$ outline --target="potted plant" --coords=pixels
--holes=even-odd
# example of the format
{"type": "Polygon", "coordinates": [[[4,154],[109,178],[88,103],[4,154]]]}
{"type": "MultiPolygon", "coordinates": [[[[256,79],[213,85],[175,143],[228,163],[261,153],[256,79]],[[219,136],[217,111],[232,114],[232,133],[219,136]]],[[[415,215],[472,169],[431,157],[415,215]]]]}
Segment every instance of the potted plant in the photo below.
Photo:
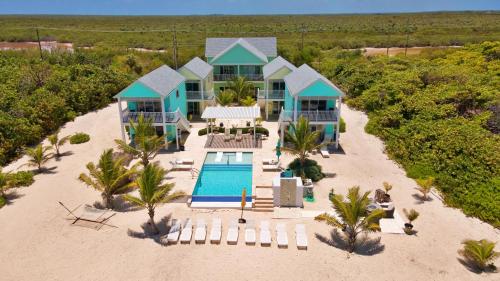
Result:
{"type": "Polygon", "coordinates": [[[385,191],[385,200],[386,202],[390,202],[391,201],[390,198],[389,192],[393,187],[392,185],[387,182],[383,182],[383,187],[385,191]]]}
{"type": "Polygon", "coordinates": [[[409,235],[413,234],[413,226],[412,222],[418,218],[419,217],[419,213],[415,210],[413,209],[409,210],[403,209],[403,211],[405,215],[409,222],[404,224],[405,228],[404,229],[405,233],[409,235]]]}
{"type": "Polygon", "coordinates": [[[334,190],[332,187],[331,189],[328,196],[328,197],[331,201],[334,196],[335,195],[334,190]]]}

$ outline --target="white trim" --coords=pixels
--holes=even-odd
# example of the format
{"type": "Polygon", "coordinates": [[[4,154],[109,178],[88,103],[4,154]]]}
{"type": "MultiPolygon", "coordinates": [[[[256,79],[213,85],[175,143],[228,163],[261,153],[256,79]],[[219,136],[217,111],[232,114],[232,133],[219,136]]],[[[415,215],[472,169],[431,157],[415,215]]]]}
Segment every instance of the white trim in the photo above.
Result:
{"type": "Polygon", "coordinates": [[[118,97],[118,105],[120,120],[120,126],[122,139],[125,143],[126,139],[125,136],[125,131],[123,121],[123,115],[122,117],[123,112],[122,108],[121,99],[122,98],[118,97]]]}

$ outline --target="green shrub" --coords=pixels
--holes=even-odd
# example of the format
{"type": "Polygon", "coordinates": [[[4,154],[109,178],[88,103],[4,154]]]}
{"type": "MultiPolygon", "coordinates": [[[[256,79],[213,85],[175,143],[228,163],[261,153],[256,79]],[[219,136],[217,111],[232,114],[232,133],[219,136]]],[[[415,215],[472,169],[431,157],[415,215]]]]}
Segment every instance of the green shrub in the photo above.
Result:
{"type": "Polygon", "coordinates": [[[82,133],[76,133],[76,134],[70,137],[70,143],[73,144],[79,144],[87,142],[90,140],[90,136],[88,134],[82,133]]]}
{"type": "Polygon", "coordinates": [[[1,196],[0,197],[0,208],[1,208],[7,203],[5,198],[1,196]]]}
{"type": "Polygon", "coordinates": [[[346,131],[346,124],[344,119],[342,118],[340,118],[339,129],[340,133],[345,133],[346,131]]]}
{"type": "Polygon", "coordinates": [[[20,171],[16,173],[9,174],[9,182],[15,187],[26,186],[30,186],[34,181],[34,176],[32,172],[28,171],[20,171]]]}
{"type": "Polygon", "coordinates": [[[294,171],[295,176],[301,175],[303,170],[305,178],[309,178],[313,181],[316,182],[320,180],[325,176],[322,172],[322,168],[316,161],[309,159],[306,160],[304,167],[301,167],[299,159],[295,159],[289,164],[288,168],[289,168],[294,171]]]}

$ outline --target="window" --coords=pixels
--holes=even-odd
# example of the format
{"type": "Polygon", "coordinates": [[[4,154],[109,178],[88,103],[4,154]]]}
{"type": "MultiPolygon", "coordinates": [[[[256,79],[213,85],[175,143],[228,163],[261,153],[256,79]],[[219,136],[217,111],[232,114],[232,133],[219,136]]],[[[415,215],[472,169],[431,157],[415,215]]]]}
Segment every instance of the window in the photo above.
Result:
{"type": "Polygon", "coordinates": [[[193,91],[195,92],[200,91],[200,84],[197,82],[186,82],[186,91],[191,92],[189,91],[193,91]]]}
{"type": "Polygon", "coordinates": [[[176,93],[176,98],[179,98],[179,91],[177,88],[176,93]]]}
{"type": "Polygon", "coordinates": [[[301,110],[304,111],[314,111],[318,110],[321,111],[325,111],[327,103],[326,100],[301,100],[301,110]]]}
{"type": "Polygon", "coordinates": [[[272,84],[272,90],[275,91],[284,91],[285,89],[285,82],[281,80],[279,81],[273,81],[272,84]]]}
{"type": "Polygon", "coordinates": [[[161,112],[161,104],[160,102],[152,101],[138,101],[137,103],[136,101],[137,107],[137,112],[161,112]]]}

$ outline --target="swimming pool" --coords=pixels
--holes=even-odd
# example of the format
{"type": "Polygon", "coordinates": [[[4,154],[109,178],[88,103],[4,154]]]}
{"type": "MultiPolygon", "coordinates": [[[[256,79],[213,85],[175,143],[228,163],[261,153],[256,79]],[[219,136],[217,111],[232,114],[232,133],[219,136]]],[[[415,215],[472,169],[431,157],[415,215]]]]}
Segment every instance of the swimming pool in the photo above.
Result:
{"type": "Polygon", "coordinates": [[[252,152],[237,153],[233,152],[208,152],[198,177],[192,196],[192,202],[240,202],[243,188],[246,188],[246,198],[247,202],[251,202],[252,190],[252,152]]]}

